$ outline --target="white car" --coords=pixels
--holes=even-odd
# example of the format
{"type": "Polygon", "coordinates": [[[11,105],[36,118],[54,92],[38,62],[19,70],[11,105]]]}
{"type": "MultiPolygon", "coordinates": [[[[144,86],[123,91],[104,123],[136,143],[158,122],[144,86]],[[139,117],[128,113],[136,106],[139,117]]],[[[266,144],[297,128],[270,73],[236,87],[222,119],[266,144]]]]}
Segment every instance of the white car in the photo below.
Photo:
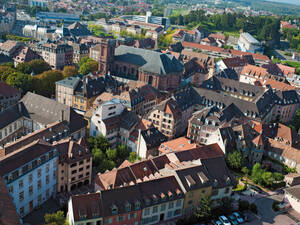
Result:
{"type": "Polygon", "coordinates": [[[219,219],[223,224],[224,225],[231,225],[231,224],[228,219],[224,216],[220,216],[219,219]]]}
{"type": "Polygon", "coordinates": [[[238,222],[239,223],[243,223],[244,221],[244,220],[240,215],[239,213],[235,212],[233,214],[236,218],[238,222]]]}

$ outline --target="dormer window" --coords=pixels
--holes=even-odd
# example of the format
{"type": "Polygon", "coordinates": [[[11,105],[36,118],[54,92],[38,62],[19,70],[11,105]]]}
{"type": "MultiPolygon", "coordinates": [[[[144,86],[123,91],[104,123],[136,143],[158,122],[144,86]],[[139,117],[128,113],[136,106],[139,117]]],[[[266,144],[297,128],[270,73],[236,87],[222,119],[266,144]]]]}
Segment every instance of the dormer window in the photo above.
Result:
{"type": "Polygon", "coordinates": [[[213,183],[213,187],[217,187],[218,183],[218,180],[216,178],[213,183]]]}
{"type": "Polygon", "coordinates": [[[131,210],[131,204],[128,202],[126,202],[125,206],[126,212],[130,212],[131,210]]]}
{"type": "Polygon", "coordinates": [[[149,206],[151,202],[151,200],[147,198],[146,197],[145,202],[146,206],[149,206]]]}
{"type": "Polygon", "coordinates": [[[118,213],[118,209],[116,205],[114,205],[111,207],[112,213],[112,215],[117,215],[118,213]]]}
{"type": "Polygon", "coordinates": [[[139,210],[141,207],[140,203],[141,202],[137,201],[135,203],[135,210],[139,210]]]}

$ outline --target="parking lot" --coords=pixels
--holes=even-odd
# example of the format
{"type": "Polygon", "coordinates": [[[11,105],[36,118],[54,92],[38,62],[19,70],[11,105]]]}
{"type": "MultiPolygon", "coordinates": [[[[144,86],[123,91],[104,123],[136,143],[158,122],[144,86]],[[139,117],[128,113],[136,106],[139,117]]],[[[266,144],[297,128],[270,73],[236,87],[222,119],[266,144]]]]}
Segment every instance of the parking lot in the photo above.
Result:
{"type": "Polygon", "coordinates": [[[254,216],[253,215],[250,221],[251,222],[243,223],[246,225],[295,225],[299,224],[297,223],[286,215],[282,214],[283,215],[278,215],[276,216],[272,219],[268,220],[260,219],[254,216]]]}

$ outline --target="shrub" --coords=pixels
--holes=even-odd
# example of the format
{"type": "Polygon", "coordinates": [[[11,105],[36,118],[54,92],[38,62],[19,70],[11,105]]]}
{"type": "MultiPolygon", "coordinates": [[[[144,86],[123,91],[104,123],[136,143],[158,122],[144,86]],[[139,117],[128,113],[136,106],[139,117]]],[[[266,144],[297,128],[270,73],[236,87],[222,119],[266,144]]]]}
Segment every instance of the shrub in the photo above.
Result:
{"type": "Polygon", "coordinates": [[[272,208],[275,212],[279,211],[279,206],[280,202],[276,201],[275,200],[272,204],[272,208]]]}

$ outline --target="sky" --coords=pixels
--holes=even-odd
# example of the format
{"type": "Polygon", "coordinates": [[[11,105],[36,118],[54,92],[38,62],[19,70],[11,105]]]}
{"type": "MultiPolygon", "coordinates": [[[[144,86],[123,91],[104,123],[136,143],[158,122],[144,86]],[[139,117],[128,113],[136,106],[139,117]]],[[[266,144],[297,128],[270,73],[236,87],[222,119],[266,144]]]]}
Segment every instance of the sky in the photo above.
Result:
{"type": "Polygon", "coordinates": [[[300,0],[266,0],[269,1],[273,2],[288,3],[293,4],[300,5],[300,0]]]}

